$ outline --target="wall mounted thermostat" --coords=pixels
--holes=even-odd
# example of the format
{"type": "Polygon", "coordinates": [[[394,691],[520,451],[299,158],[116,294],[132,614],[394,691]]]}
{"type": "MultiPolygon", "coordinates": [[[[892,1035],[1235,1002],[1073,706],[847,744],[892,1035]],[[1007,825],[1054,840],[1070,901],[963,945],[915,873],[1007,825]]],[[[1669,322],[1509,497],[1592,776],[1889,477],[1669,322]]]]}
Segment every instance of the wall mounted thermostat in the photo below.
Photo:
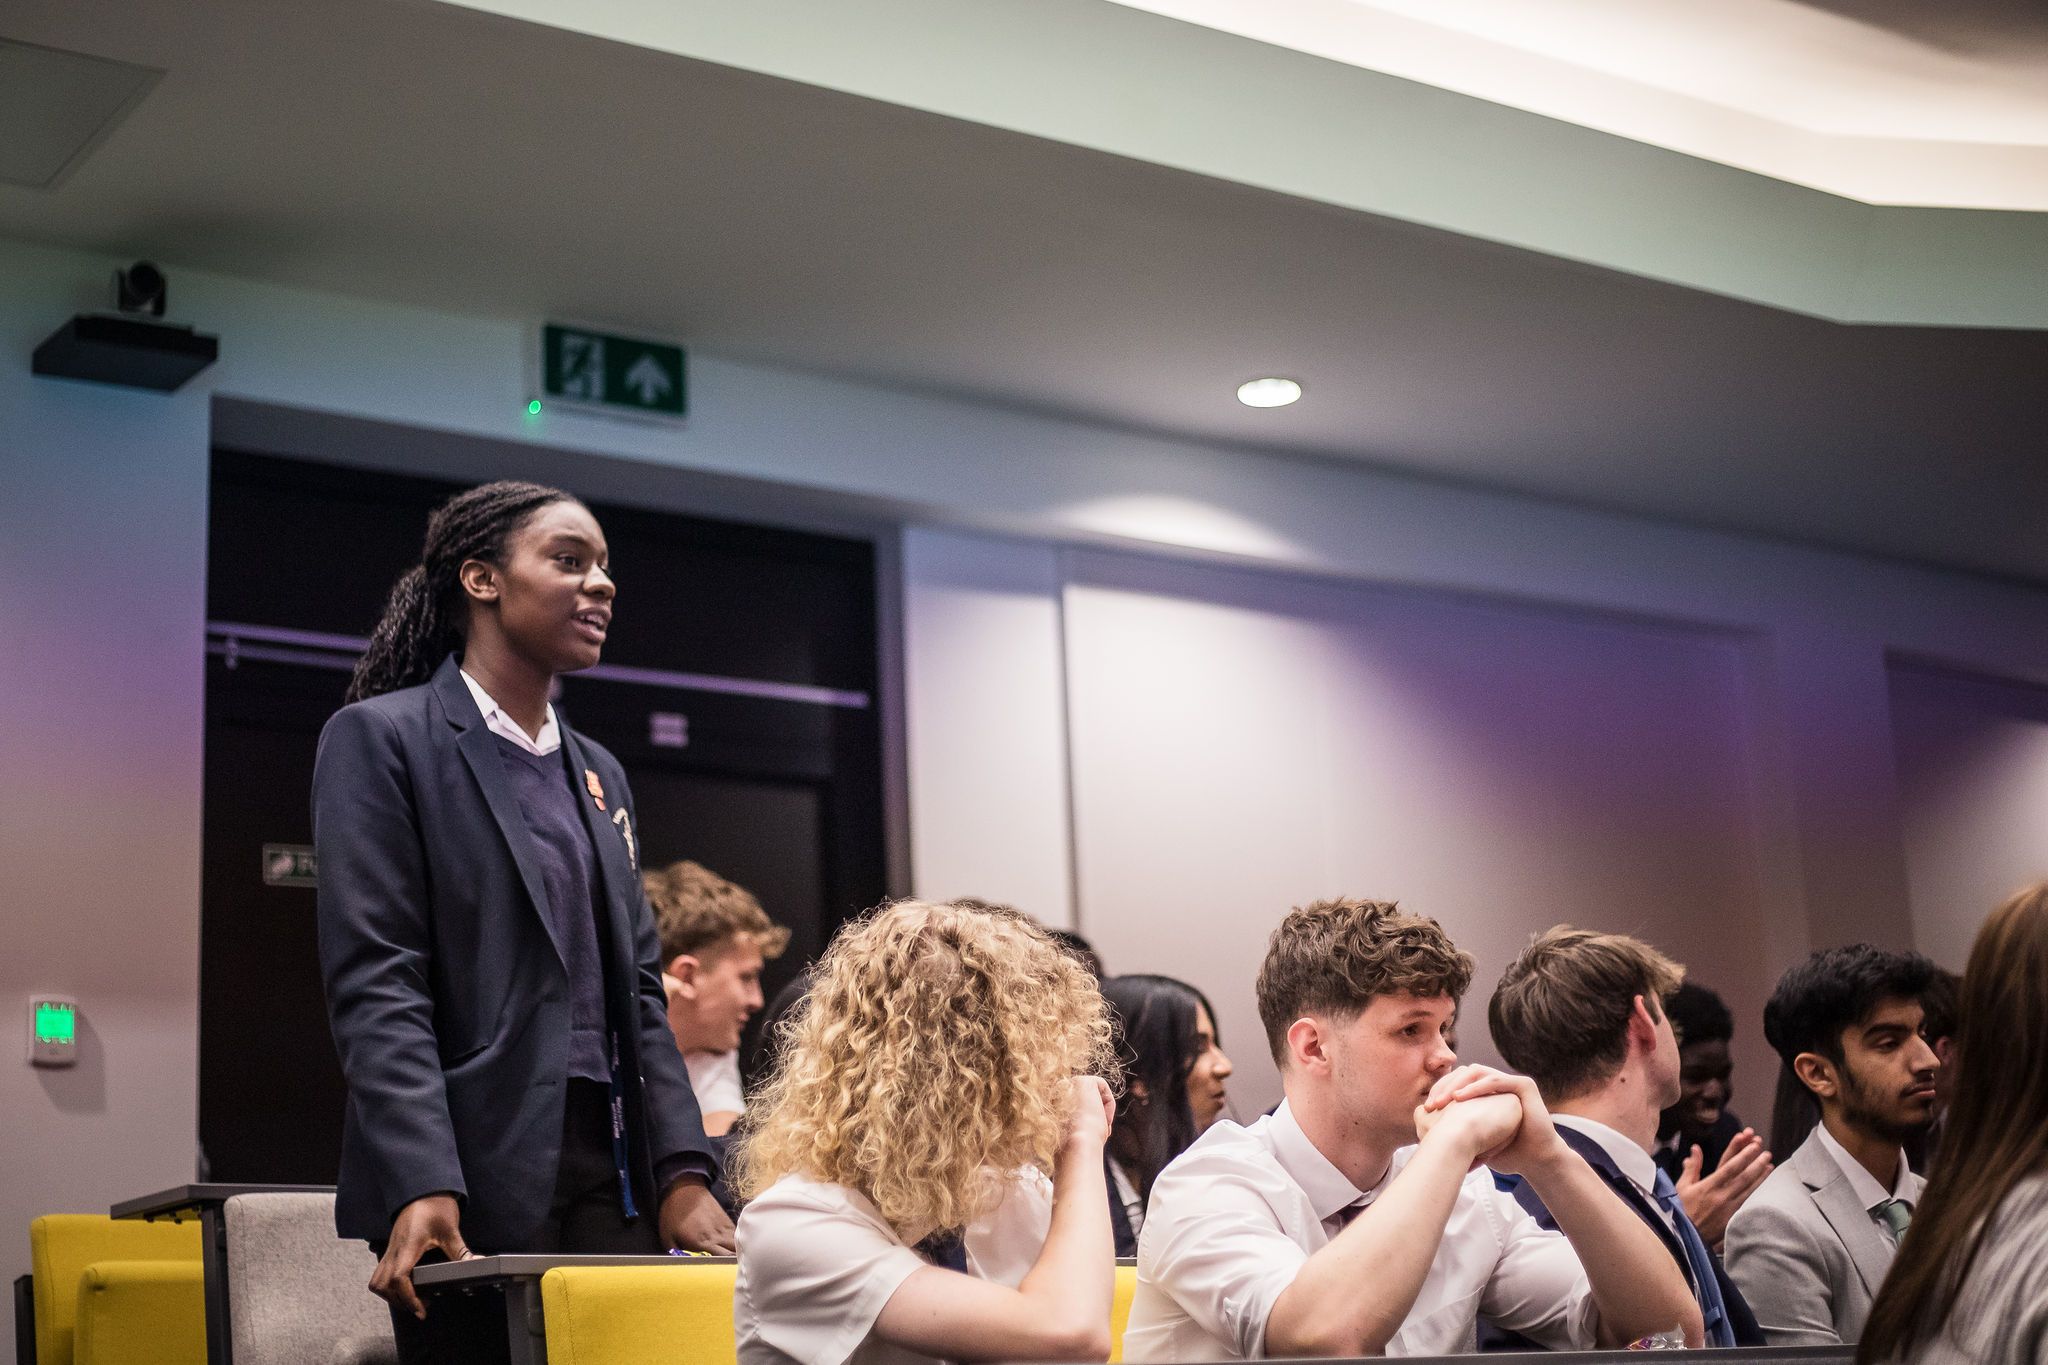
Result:
{"type": "Polygon", "coordinates": [[[70,1067],[77,1061],[77,1003],[72,997],[39,993],[29,1001],[30,1043],[29,1059],[32,1065],[40,1067],[70,1067]]]}

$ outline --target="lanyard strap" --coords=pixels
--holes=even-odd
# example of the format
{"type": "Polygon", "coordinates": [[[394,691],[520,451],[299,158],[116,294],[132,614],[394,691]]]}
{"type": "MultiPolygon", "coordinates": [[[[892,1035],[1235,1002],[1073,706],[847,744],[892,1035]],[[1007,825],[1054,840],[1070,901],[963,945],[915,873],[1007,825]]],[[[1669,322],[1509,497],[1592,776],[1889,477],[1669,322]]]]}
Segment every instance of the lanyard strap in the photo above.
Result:
{"type": "Polygon", "coordinates": [[[609,1034],[609,1056],[610,1060],[609,1091],[613,1157],[620,1184],[623,1215],[630,1222],[638,1217],[629,1170],[629,1146],[625,1122],[625,1093],[623,1085],[619,1036],[615,1030],[609,1034]]]}

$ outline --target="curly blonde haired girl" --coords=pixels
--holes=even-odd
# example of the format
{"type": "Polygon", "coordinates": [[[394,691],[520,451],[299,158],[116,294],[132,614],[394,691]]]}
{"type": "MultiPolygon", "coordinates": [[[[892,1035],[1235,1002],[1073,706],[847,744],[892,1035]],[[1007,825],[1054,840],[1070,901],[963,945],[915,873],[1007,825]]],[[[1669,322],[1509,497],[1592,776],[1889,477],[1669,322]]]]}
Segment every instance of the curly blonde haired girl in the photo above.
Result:
{"type": "Polygon", "coordinates": [[[945,1358],[1070,1359],[1106,1357],[1114,1262],[1102,1154],[1113,1106],[1102,1072],[1114,1066],[1108,1016],[1093,977],[1039,927],[1016,911],[977,904],[903,901],[881,907],[843,931],[817,964],[811,996],[787,1024],[781,1064],[742,1122],[733,1184],[750,1202],[740,1226],[736,1321],[741,1365],[873,1363],[945,1358]]]}

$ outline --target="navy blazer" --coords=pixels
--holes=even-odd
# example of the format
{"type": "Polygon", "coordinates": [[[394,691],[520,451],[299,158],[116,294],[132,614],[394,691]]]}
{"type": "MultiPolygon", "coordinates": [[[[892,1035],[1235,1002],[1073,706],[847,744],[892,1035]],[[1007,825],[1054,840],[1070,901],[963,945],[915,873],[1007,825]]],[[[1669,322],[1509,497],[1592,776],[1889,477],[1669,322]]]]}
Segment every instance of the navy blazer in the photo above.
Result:
{"type": "MultiPolygon", "coordinates": [[[[320,738],[313,783],[319,948],[332,1030],[349,1092],[335,1214],[340,1236],[381,1241],[401,1207],[424,1195],[448,1191],[462,1200],[464,1240],[483,1253],[525,1250],[549,1211],[559,1166],[571,1029],[567,971],[544,912],[545,890],[520,807],[491,734],[451,655],[428,682],[349,705],[330,718],[320,738]]],[[[600,942],[611,1027],[617,1032],[637,1193],[654,1190],[653,1170],[680,1162],[711,1177],[717,1169],[683,1061],[668,1025],[655,931],[642,888],[628,782],[612,754],[562,724],[562,741],[571,773],[593,773],[604,801],[578,783],[601,884],[600,942]]]]}
{"type": "MultiPolygon", "coordinates": [[[[1683,1249],[1656,1209],[1596,1140],[1561,1123],[1556,1130],[1566,1144],[1579,1153],[1641,1220],[1648,1224],[1685,1274],[1689,1287],[1694,1281],[1683,1249]]],[[[1760,1327],[1722,1263],[1710,1249],[1715,1275],[1737,1346],[1761,1346],[1767,1344],[1760,1327]]],[[[1557,1223],[1533,1188],[1521,1177],[1495,1173],[1496,1186],[1514,1196],[1519,1204],[1545,1229],[1557,1230],[1557,1223]]]]}

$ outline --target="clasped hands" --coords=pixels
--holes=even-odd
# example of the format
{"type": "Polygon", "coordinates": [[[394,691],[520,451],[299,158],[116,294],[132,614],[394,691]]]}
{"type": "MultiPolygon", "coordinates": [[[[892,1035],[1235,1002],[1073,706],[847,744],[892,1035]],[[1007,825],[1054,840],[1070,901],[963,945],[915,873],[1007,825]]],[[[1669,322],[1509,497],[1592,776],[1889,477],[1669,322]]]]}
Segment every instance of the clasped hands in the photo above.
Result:
{"type": "Polygon", "coordinates": [[[1483,1065],[1467,1063],[1441,1076],[1414,1112],[1417,1135],[1422,1142],[1453,1142],[1467,1155],[1472,1169],[1484,1165],[1508,1174],[1528,1174],[1568,1153],[1531,1078],[1504,1073],[1483,1065]]]}

